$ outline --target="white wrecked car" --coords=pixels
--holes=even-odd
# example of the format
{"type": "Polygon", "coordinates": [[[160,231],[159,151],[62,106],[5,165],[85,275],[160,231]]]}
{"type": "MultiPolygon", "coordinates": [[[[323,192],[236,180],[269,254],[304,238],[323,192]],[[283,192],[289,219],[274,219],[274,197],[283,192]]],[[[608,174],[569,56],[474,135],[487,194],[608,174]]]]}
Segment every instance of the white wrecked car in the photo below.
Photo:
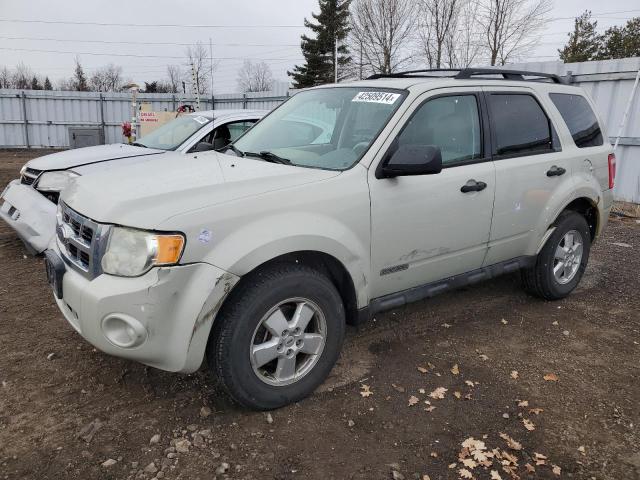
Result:
{"type": "Polygon", "coordinates": [[[268,112],[262,110],[214,110],[198,112],[181,116],[141,138],[133,144],[113,144],[88,147],[64,151],[33,159],[21,169],[21,178],[10,182],[0,197],[0,217],[14,229],[30,251],[36,254],[44,251],[55,233],[56,217],[56,207],[60,193],[73,177],[110,169],[121,165],[153,160],[156,155],[171,151],[190,153],[222,148],[237,138],[268,112]]]}

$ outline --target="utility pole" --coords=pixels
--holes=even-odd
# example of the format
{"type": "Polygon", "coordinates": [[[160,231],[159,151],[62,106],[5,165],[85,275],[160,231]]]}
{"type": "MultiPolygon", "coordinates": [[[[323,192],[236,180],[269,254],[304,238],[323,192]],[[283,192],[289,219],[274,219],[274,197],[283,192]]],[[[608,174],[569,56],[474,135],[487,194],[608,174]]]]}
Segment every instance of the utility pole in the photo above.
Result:
{"type": "Polygon", "coordinates": [[[191,63],[192,75],[192,88],[194,92],[195,90],[196,102],[196,110],[199,111],[200,109],[200,104],[199,83],[199,78],[196,74],[194,63],[191,63]]]}
{"type": "Polygon", "coordinates": [[[334,71],[335,83],[338,83],[338,39],[336,34],[334,37],[334,71]]]}
{"type": "Polygon", "coordinates": [[[210,83],[211,93],[212,105],[212,109],[214,109],[214,103],[213,82],[213,58],[212,51],[213,53],[212,44],[212,40],[210,36],[209,38],[209,44],[210,56],[209,61],[210,59],[210,83]]]}

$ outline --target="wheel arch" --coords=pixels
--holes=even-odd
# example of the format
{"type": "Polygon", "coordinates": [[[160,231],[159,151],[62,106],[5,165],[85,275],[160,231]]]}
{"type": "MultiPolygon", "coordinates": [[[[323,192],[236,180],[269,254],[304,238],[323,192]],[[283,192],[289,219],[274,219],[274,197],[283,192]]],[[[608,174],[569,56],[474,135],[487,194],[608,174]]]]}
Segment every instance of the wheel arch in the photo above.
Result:
{"type": "Polygon", "coordinates": [[[358,320],[358,296],[355,283],[352,274],[342,261],[330,254],[319,250],[299,250],[280,254],[252,266],[241,278],[234,290],[239,289],[262,271],[278,264],[298,264],[308,266],[326,275],[335,286],[342,299],[348,324],[356,324],[358,320]]]}

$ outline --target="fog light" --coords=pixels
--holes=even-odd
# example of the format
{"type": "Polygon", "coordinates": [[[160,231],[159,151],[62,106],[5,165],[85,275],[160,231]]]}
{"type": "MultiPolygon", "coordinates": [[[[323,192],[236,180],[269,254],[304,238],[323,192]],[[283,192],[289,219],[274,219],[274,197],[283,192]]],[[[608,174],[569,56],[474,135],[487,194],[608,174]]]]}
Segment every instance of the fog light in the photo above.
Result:
{"type": "Polygon", "coordinates": [[[147,338],[147,331],[143,324],[131,316],[124,314],[110,314],[103,319],[102,324],[102,330],[106,338],[114,345],[121,348],[133,348],[138,346],[145,342],[147,338]]]}

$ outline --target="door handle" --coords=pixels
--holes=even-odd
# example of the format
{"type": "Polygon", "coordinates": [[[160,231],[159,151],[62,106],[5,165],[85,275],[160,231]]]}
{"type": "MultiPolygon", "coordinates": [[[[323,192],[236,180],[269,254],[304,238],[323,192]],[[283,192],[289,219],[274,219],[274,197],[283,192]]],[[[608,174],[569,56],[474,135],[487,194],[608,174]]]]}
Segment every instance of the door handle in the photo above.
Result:
{"type": "Polygon", "coordinates": [[[564,175],[562,174],[566,173],[566,169],[553,165],[545,174],[549,177],[558,176],[564,175]]]}
{"type": "Polygon", "coordinates": [[[463,193],[474,192],[478,192],[483,190],[487,187],[486,183],[481,181],[477,181],[474,179],[469,179],[466,184],[461,187],[460,191],[463,193]]]}

